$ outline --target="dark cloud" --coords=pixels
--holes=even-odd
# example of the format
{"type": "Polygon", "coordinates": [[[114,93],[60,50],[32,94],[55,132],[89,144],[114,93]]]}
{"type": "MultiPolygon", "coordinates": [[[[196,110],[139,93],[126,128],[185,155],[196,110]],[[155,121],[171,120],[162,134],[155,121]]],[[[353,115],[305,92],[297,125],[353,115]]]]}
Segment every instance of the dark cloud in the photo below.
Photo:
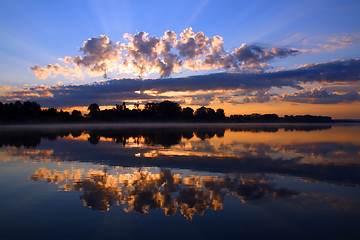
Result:
{"type": "Polygon", "coordinates": [[[282,71],[283,76],[288,78],[292,77],[299,81],[306,82],[326,82],[330,83],[339,82],[358,82],[360,79],[360,59],[349,59],[347,60],[338,60],[330,62],[321,63],[315,64],[307,64],[302,66],[295,70],[286,71],[282,71]]]}
{"type": "Polygon", "coordinates": [[[243,44],[241,47],[235,49],[234,54],[235,57],[241,62],[243,62],[244,67],[251,66],[254,64],[260,65],[258,64],[266,62],[275,58],[276,57],[284,57],[292,55],[295,55],[299,53],[299,51],[294,49],[278,48],[271,48],[270,50],[266,50],[265,48],[259,46],[243,44]]]}
{"type": "MultiPolygon", "coordinates": [[[[239,93],[247,93],[249,101],[262,102],[269,100],[271,96],[266,92],[275,87],[279,88],[286,87],[291,87],[297,89],[302,90],[301,84],[305,84],[314,82],[325,83],[333,83],[337,82],[350,83],[357,83],[360,79],[360,59],[349,59],[317,64],[307,65],[291,70],[272,72],[250,73],[228,72],[214,74],[175,78],[147,79],[149,80],[133,79],[115,79],[93,84],[47,87],[43,87],[27,88],[20,91],[15,91],[11,92],[6,96],[0,98],[1,101],[8,101],[16,99],[29,100],[33,100],[37,101],[43,105],[60,107],[61,106],[87,105],[91,102],[97,102],[101,105],[113,104],[117,101],[122,101],[128,99],[157,99],[172,98],[166,96],[165,92],[173,91],[171,92],[216,91],[221,95],[221,91],[226,90],[239,91],[239,93]],[[151,90],[154,94],[149,94],[145,92],[151,90]],[[161,97],[156,95],[162,93],[161,97]]],[[[325,90],[315,90],[311,92],[303,92],[284,96],[279,100],[290,101],[299,101],[317,103],[328,103],[347,102],[359,100],[359,94],[356,92],[341,95],[337,93],[329,93],[325,90]]],[[[205,98],[209,100],[215,96],[209,96],[205,98]]],[[[202,99],[198,95],[198,100],[202,99]]]]}
{"type": "Polygon", "coordinates": [[[286,94],[280,98],[281,100],[285,101],[301,103],[324,104],[332,104],[346,102],[351,102],[358,101],[360,100],[360,96],[356,91],[352,91],[344,94],[330,93],[325,89],[321,88],[316,88],[311,90],[298,92],[291,94],[286,94]]]}
{"type": "Polygon", "coordinates": [[[186,97],[191,98],[191,101],[187,103],[190,105],[194,105],[207,106],[215,99],[216,95],[216,93],[209,93],[207,94],[200,94],[196,96],[188,96],[186,97]]]}
{"type": "Polygon", "coordinates": [[[249,103],[251,102],[256,103],[260,103],[269,102],[270,101],[273,94],[269,93],[270,92],[259,91],[254,94],[250,94],[250,95],[244,97],[243,102],[245,103],[249,103]]]}

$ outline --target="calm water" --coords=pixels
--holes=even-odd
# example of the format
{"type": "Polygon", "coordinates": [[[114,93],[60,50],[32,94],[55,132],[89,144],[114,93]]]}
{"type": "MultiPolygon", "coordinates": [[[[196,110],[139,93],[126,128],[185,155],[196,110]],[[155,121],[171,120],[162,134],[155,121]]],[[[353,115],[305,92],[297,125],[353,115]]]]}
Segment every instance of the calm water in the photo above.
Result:
{"type": "Polygon", "coordinates": [[[174,125],[104,126],[56,126],[0,128],[0,239],[104,239],[109,237],[116,239],[242,239],[358,239],[360,228],[360,125],[174,125]]]}

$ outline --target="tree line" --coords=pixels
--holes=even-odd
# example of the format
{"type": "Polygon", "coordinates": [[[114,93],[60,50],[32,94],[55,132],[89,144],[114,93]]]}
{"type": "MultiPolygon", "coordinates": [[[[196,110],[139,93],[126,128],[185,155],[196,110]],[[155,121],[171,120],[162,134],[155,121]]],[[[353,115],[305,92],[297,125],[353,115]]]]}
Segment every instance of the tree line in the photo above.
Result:
{"type": "Polygon", "coordinates": [[[220,108],[216,110],[209,108],[203,106],[195,110],[189,107],[182,108],[178,103],[166,100],[159,103],[151,102],[146,103],[142,109],[139,104],[135,104],[133,109],[129,109],[126,103],[117,104],[111,109],[100,110],[99,104],[95,103],[90,104],[88,108],[88,113],[83,115],[80,111],[74,109],[71,113],[53,108],[41,108],[40,103],[27,101],[23,102],[17,101],[13,103],[4,103],[0,102],[0,122],[5,124],[16,123],[63,123],[86,122],[221,122],[244,123],[258,122],[259,123],[296,122],[315,122],[319,123],[332,121],[331,117],[304,115],[288,116],[280,117],[276,114],[260,114],[256,113],[248,115],[232,115],[229,117],[225,116],[224,110],[220,108]]]}

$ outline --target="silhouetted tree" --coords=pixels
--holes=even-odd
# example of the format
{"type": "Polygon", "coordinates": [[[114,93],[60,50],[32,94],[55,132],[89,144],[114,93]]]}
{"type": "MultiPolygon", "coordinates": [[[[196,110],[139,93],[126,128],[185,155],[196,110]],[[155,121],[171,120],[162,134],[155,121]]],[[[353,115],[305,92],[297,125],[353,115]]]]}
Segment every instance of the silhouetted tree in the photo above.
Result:
{"type": "Polygon", "coordinates": [[[125,111],[127,107],[126,108],[126,103],[124,102],[120,105],[116,104],[115,106],[115,110],[118,111],[125,111]]]}
{"type": "Polygon", "coordinates": [[[78,120],[82,119],[82,113],[81,112],[77,110],[73,110],[71,114],[72,121],[73,120],[78,120]]]}
{"type": "Polygon", "coordinates": [[[119,120],[121,121],[130,119],[131,115],[131,112],[127,107],[125,102],[124,102],[120,105],[116,104],[114,109],[112,110],[114,111],[113,113],[109,112],[108,115],[113,115],[111,116],[115,119],[113,120],[119,120]]]}
{"type": "Polygon", "coordinates": [[[180,118],[181,112],[181,108],[179,104],[177,103],[166,100],[160,103],[158,109],[158,115],[157,117],[162,120],[175,120],[180,118]]]}
{"type": "Polygon", "coordinates": [[[152,102],[148,102],[147,104],[146,102],[143,112],[143,114],[146,119],[151,119],[155,120],[158,115],[159,109],[159,104],[157,103],[152,102]]]}
{"type": "Polygon", "coordinates": [[[28,114],[37,114],[41,112],[41,108],[39,104],[35,102],[33,102],[27,101],[23,103],[22,111],[27,113],[28,114]]]}
{"type": "Polygon", "coordinates": [[[193,121],[194,119],[194,110],[192,108],[188,107],[187,107],[183,109],[182,112],[182,119],[188,121],[193,121]]]}
{"type": "Polygon", "coordinates": [[[83,118],[80,111],[75,110],[71,113],[61,110],[59,111],[55,108],[41,109],[39,103],[27,101],[23,103],[19,101],[12,103],[4,103],[0,102],[0,123],[53,122],[68,122],[100,120],[103,121],[180,121],[220,122],[235,122],[239,123],[246,122],[260,122],[258,123],[279,122],[310,123],[327,123],[332,122],[331,117],[321,116],[301,115],[293,116],[293,115],[281,117],[275,114],[263,114],[255,113],[247,115],[231,115],[230,118],[226,117],[224,110],[220,108],[215,111],[211,108],[203,107],[199,108],[195,111],[189,107],[182,109],[178,103],[167,100],[159,103],[150,102],[146,103],[143,110],[139,109],[139,104],[135,104],[132,110],[128,109],[125,102],[120,105],[116,104],[113,109],[106,109],[101,111],[98,104],[92,103],[88,108],[89,113],[86,118],[83,118]]]}
{"type": "Polygon", "coordinates": [[[42,111],[42,115],[48,118],[56,118],[58,111],[57,109],[53,108],[48,108],[50,109],[46,109],[42,111]]]}
{"type": "Polygon", "coordinates": [[[215,111],[211,108],[207,108],[203,106],[202,107],[197,109],[195,112],[195,118],[200,121],[208,121],[210,122],[215,120],[216,119],[216,115],[215,111]]]}
{"type": "Polygon", "coordinates": [[[215,115],[216,113],[216,120],[221,121],[225,120],[226,116],[225,118],[225,114],[224,109],[219,108],[218,110],[217,108],[215,115]]]}
{"type": "Polygon", "coordinates": [[[265,115],[261,115],[261,122],[278,122],[279,120],[279,118],[277,114],[263,114],[265,115]]]}
{"type": "Polygon", "coordinates": [[[90,117],[94,118],[99,111],[100,113],[100,109],[98,104],[97,103],[93,103],[91,104],[90,104],[88,108],[89,114],[90,117]]]}

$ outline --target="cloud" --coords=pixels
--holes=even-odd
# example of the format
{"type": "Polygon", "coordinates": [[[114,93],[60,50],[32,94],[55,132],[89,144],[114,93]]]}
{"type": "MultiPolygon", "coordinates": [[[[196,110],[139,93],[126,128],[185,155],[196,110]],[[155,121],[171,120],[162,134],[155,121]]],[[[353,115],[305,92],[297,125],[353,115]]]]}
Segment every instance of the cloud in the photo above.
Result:
{"type": "Polygon", "coordinates": [[[179,72],[180,70],[181,61],[178,55],[174,54],[172,51],[176,41],[176,34],[171,31],[165,31],[163,38],[151,37],[147,37],[148,33],[140,32],[134,35],[124,34],[125,38],[129,40],[129,44],[123,44],[124,50],[128,52],[124,56],[125,60],[122,65],[138,76],[145,76],[151,73],[157,73],[164,77],[169,76],[174,72],[179,72]]]}
{"type": "Polygon", "coordinates": [[[249,103],[251,102],[256,103],[260,103],[269,102],[270,101],[273,94],[272,94],[268,92],[261,91],[257,91],[255,94],[251,94],[247,96],[244,97],[243,102],[245,103],[249,103]]]}
{"type": "Polygon", "coordinates": [[[37,87],[30,88],[28,87],[24,87],[21,89],[11,92],[9,92],[6,96],[6,100],[4,101],[13,101],[22,100],[22,101],[34,99],[42,99],[53,98],[54,96],[52,92],[54,89],[54,87],[43,86],[39,86],[37,87]]]}
{"type": "MultiPolygon", "coordinates": [[[[49,77],[54,78],[61,74],[66,77],[70,77],[83,78],[84,76],[82,71],[80,67],[76,66],[71,67],[67,66],[62,66],[58,64],[48,64],[47,66],[43,67],[37,66],[39,65],[33,65],[35,66],[29,68],[30,70],[34,72],[35,76],[39,78],[40,79],[45,79],[49,77]]],[[[65,57],[68,58],[70,57],[65,57]]]]}
{"type": "Polygon", "coordinates": [[[301,46],[306,49],[299,50],[304,53],[315,53],[328,51],[327,52],[360,45],[360,32],[356,32],[354,33],[348,33],[325,35],[318,35],[312,36],[305,34],[301,33],[297,33],[293,34],[286,39],[281,42],[281,44],[286,45],[301,46]]]}
{"type": "Polygon", "coordinates": [[[325,41],[325,43],[319,43],[317,44],[317,48],[311,50],[312,52],[327,51],[332,51],[348,47],[352,45],[358,45],[360,42],[360,33],[353,33],[351,34],[343,35],[328,37],[325,41]]]}
{"type": "Polygon", "coordinates": [[[242,44],[242,46],[240,47],[235,49],[234,54],[239,61],[242,62],[243,67],[261,66],[261,63],[264,63],[277,57],[283,58],[284,57],[297,54],[299,53],[299,51],[294,49],[278,48],[272,48],[269,50],[267,50],[259,46],[253,45],[242,44]]]}
{"type": "Polygon", "coordinates": [[[209,38],[205,36],[203,32],[194,33],[191,28],[186,28],[180,35],[180,39],[181,40],[177,41],[176,47],[179,51],[179,55],[184,58],[187,59],[193,59],[202,56],[208,52],[209,38]]]}
{"type": "Polygon", "coordinates": [[[83,47],[79,50],[83,52],[83,57],[77,56],[73,59],[67,56],[67,61],[72,61],[76,66],[89,68],[93,72],[100,72],[105,74],[111,68],[111,64],[121,59],[122,57],[121,53],[122,47],[118,44],[114,43],[105,35],[100,35],[99,39],[94,37],[89,39],[83,43],[83,47]]]}
{"type": "Polygon", "coordinates": [[[122,57],[121,51],[122,47],[118,44],[111,42],[108,37],[101,34],[99,38],[90,38],[86,41],[84,41],[83,46],[80,50],[83,54],[82,56],[71,57],[67,56],[63,58],[59,58],[60,61],[67,65],[63,66],[57,63],[53,65],[49,63],[46,67],[41,67],[37,65],[29,68],[30,70],[34,72],[35,76],[41,79],[45,79],[49,77],[56,78],[60,73],[66,77],[70,77],[83,78],[84,76],[83,69],[89,76],[97,76],[102,75],[106,76],[107,72],[115,67],[117,63],[122,57]]]}
{"type": "Polygon", "coordinates": [[[179,39],[175,32],[167,30],[162,37],[153,36],[149,37],[147,32],[139,32],[133,35],[126,33],[124,35],[125,43],[113,42],[105,35],[98,37],[89,38],[80,49],[81,55],[73,57],[67,56],[63,58],[59,58],[63,65],[58,63],[52,64],[42,67],[35,65],[29,68],[39,79],[53,78],[60,74],[66,77],[84,77],[84,73],[90,76],[102,76],[107,77],[107,73],[118,74],[131,74],[135,76],[143,77],[153,73],[158,74],[162,77],[169,77],[172,73],[180,72],[184,69],[195,71],[201,70],[226,69],[233,69],[245,71],[259,71],[263,70],[269,66],[268,62],[277,57],[281,58],[301,53],[297,49],[275,48],[266,49],[260,46],[243,44],[232,52],[224,50],[223,38],[220,36],[209,37],[200,31],[196,33],[190,28],[186,28],[180,35],[179,39]]]}
{"type": "Polygon", "coordinates": [[[332,93],[323,88],[315,88],[315,89],[304,91],[296,92],[292,94],[286,94],[279,98],[281,100],[290,102],[303,103],[322,104],[326,104],[347,103],[356,101],[360,101],[360,96],[357,91],[352,91],[344,94],[332,93]]]}
{"type": "MultiPolygon", "coordinates": [[[[226,72],[214,74],[175,78],[145,79],[114,79],[92,84],[26,88],[20,91],[13,91],[0,98],[0,101],[13,101],[13,99],[34,100],[45,106],[61,107],[66,106],[86,106],[92,102],[96,102],[101,105],[111,105],[129,99],[144,101],[168,99],[178,99],[193,98],[193,103],[200,102],[204,103],[213,101],[217,96],[227,96],[223,92],[230,91],[243,98],[242,102],[262,102],[271,101],[275,96],[269,90],[276,88],[288,87],[303,91],[293,94],[278,96],[278,100],[295,102],[324,103],[350,102],[358,100],[358,93],[353,92],[345,94],[327,92],[325,89],[318,89],[308,93],[302,86],[312,83],[324,84],[343,83],[360,83],[360,59],[348,59],[322,63],[305,65],[295,69],[271,72],[244,73],[240,72],[226,72]],[[185,92],[176,98],[170,93],[185,92]],[[196,91],[204,92],[195,95],[187,94],[196,91]]],[[[219,98],[220,101],[225,101],[225,98],[219,98]]],[[[236,97],[229,100],[236,101],[236,97]]]]}
{"type": "Polygon", "coordinates": [[[337,60],[325,63],[309,64],[304,65],[293,71],[284,71],[284,77],[296,77],[298,81],[307,82],[324,82],[328,83],[341,82],[358,82],[360,79],[360,59],[349,59],[347,60],[337,60]]]}
{"type": "Polygon", "coordinates": [[[277,94],[266,91],[258,90],[259,91],[243,92],[239,92],[237,93],[233,92],[229,92],[220,96],[216,96],[220,103],[228,103],[237,105],[237,104],[258,103],[264,103],[272,101],[275,99],[277,100],[277,94]]]}
{"type": "Polygon", "coordinates": [[[208,93],[206,94],[200,94],[196,96],[185,96],[186,99],[186,97],[191,100],[189,102],[185,102],[189,105],[194,105],[207,106],[215,99],[216,93],[208,93]]]}

